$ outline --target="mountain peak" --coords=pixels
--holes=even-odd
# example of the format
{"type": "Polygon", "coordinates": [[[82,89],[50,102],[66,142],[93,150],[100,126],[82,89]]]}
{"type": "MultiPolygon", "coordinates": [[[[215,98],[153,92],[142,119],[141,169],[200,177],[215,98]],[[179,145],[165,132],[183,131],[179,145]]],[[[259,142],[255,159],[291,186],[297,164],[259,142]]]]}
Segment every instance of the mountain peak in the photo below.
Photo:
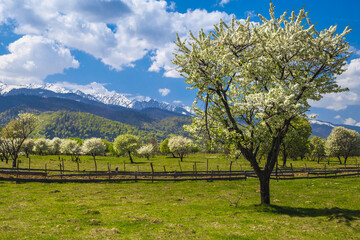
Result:
{"type": "Polygon", "coordinates": [[[49,93],[53,97],[55,92],[56,97],[65,98],[70,98],[67,94],[71,93],[77,95],[78,101],[84,100],[84,101],[88,100],[95,101],[109,105],[114,105],[137,110],[141,110],[147,108],[157,108],[186,115],[191,114],[191,108],[184,106],[175,106],[166,102],[160,102],[149,97],[127,97],[131,94],[126,94],[118,93],[114,91],[110,91],[103,86],[105,85],[94,82],[87,85],[79,85],[67,83],[55,83],[16,85],[10,85],[0,82],[0,95],[20,95],[18,94],[32,95],[44,97],[49,97],[49,93]],[[40,89],[51,91],[46,93],[37,90],[40,89]]]}

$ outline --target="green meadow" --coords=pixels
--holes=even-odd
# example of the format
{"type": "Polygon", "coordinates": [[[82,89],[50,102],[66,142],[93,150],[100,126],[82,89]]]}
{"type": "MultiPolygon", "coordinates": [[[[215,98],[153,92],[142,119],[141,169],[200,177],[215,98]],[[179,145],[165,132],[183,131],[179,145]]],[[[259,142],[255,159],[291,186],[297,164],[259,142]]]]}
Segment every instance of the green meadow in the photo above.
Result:
{"type": "MultiPolygon", "coordinates": [[[[61,183],[63,184],[0,182],[0,239],[360,239],[360,177],[330,179],[271,180],[271,206],[267,207],[256,206],[260,201],[259,185],[258,180],[253,178],[238,181],[152,182],[103,183],[97,184],[61,183]]],[[[221,168],[227,170],[230,160],[220,155],[197,155],[189,155],[182,164],[182,168],[190,170],[196,161],[198,170],[205,170],[209,161],[209,169],[221,168]]],[[[124,160],[128,170],[140,168],[149,171],[149,161],[139,158],[135,159],[136,164],[131,165],[126,158],[98,157],[98,170],[105,170],[108,162],[114,167],[123,167],[124,160]]],[[[149,159],[160,172],[165,164],[168,170],[179,170],[178,159],[159,157],[149,159]]],[[[40,167],[47,163],[55,168],[60,163],[55,156],[31,156],[31,167],[40,167]]],[[[294,168],[313,167],[323,167],[324,163],[291,161],[294,168]]],[[[91,157],[81,157],[81,166],[89,170],[94,166],[91,157]]],[[[233,165],[234,170],[250,168],[244,160],[238,160],[233,165]]],[[[65,160],[65,169],[76,169],[76,165],[69,158],[65,160]]],[[[23,157],[20,167],[26,167],[27,159],[23,157]]],[[[0,162],[0,167],[6,167],[5,162],[0,162]]],[[[337,163],[333,161],[329,165],[335,167],[337,163]]],[[[350,163],[356,164],[356,159],[351,159],[350,163]]]]}

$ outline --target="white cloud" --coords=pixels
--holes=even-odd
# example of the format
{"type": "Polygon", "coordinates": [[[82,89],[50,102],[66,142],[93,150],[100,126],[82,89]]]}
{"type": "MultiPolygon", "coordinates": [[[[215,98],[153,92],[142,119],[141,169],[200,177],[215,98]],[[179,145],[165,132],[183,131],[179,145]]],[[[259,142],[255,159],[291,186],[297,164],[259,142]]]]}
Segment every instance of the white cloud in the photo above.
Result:
{"type": "Polygon", "coordinates": [[[312,101],[310,102],[311,106],[317,107],[321,107],[334,110],[336,111],[346,109],[350,105],[356,105],[360,104],[360,58],[352,59],[349,64],[345,66],[347,70],[344,73],[337,77],[337,82],[340,86],[345,88],[349,88],[350,91],[346,92],[326,94],[321,100],[316,102],[312,101]]]}
{"type": "Polygon", "coordinates": [[[167,96],[171,91],[171,90],[167,88],[162,88],[164,89],[158,89],[158,93],[159,92],[161,96],[167,96]]]}
{"type": "MultiPolygon", "coordinates": [[[[145,57],[148,53],[152,54],[151,58],[153,62],[148,70],[158,72],[165,69],[164,77],[180,77],[176,71],[171,71],[174,67],[170,61],[174,47],[173,43],[177,32],[182,39],[188,37],[189,31],[197,32],[202,28],[206,31],[212,29],[214,24],[218,23],[221,17],[224,21],[229,21],[231,16],[224,12],[215,11],[211,12],[197,9],[181,13],[174,11],[176,5],[172,2],[168,3],[164,0],[155,1],[133,0],[118,1],[114,0],[79,0],[75,1],[69,0],[56,0],[51,1],[33,0],[29,1],[0,1],[0,23],[6,23],[9,19],[16,24],[15,33],[22,35],[37,36],[51,40],[53,45],[59,44],[65,49],[74,49],[83,51],[100,60],[111,68],[119,71],[126,67],[133,67],[136,61],[145,57]]],[[[30,60],[24,68],[32,69],[33,65],[30,60]]],[[[43,75],[49,74],[45,71],[43,75]]]]}
{"type": "Polygon", "coordinates": [[[173,103],[178,105],[182,104],[182,101],[178,100],[174,100],[173,103]]]}
{"type": "Polygon", "coordinates": [[[352,46],[350,46],[349,50],[353,52],[353,55],[357,55],[360,56],[360,50],[352,46]]]}
{"type": "Polygon", "coordinates": [[[220,0],[222,1],[218,4],[223,7],[224,7],[224,5],[229,3],[231,1],[229,0],[220,0]]]}
{"type": "Polygon", "coordinates": [[[170,6],[169,4],[168,9],[173,10],[175,10],[176,6],[176,3],[172,1],[170,1],[170,6]]]}
{"type": "Polygon", "coordinates": [[[46,76],[63,72],[64,69],[71,68],[78,68],[79,63],[71,54],[69,49],[60,44],[59,44],[52,40],[39,36],[32,36],[26,35],[9,45],[8,49],[10,53],[0,56],[0,81],[5,83],[16,84],[41,83],[46,76]]]}
{"type": "Polygon", "coordinates": [[[356,124],[356,120],[355,120],[352,118],[347,118],[346,120],[345,118],[344,124],[347,125],[351,125],[352,126],[356,124]]]}
{"type": "Polygon", "coordinates": [[[341,116],[339,115],[337,115],[333,118],[336,119],[341,119],[341,116]]]}
{"type": "Polygon", "coordinates": [[[176,47],[174,43],[170,43],[162,47],[157,49],[154,56],[150,57],[152,58],[150,59],[154,61],[149,69],[149,71],[158,72],[162,69],[166,70],[165,71],[164,76],[169,77],[177,78],[180,77],[180,73],[176,71],[176,67],[171,61],[172,57],[172,53],[175,51],[176,47]]]}
{"type": "Polygon", "coordinates": [[[248,16],[250,16],[250,18],[256,17],[257,15],[254,10],[250,11],[246,11],[245,14],[246,18],[248,16]]]}

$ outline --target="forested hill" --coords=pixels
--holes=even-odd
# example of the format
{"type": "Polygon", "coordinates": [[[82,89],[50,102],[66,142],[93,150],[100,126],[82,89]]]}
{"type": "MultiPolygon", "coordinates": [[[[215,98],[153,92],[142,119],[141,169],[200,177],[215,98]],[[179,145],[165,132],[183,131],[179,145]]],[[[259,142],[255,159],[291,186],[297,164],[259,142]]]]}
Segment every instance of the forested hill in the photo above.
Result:
{"type": "Polygon", "coordinates": [[[139,136],[143,139],[149,139],[153,137],[160,141],[172,134],[182,135],[186,134],[183,129],[183,124],[189,124],[192,120],[188,117],[173,117],[165,118],[153,123],[145,123],[139,127],[111,120],[88,113],[78,112],[56,111],[58,112],[44,112],[39,115],[40,123],[32,137],[45,137],[50,139],[54,137],[66,138],[71,137],[78,137],[83,139],[93,137],[100,137],[111,141],[119,135],[127,133],[133,134],[139,136]]]}

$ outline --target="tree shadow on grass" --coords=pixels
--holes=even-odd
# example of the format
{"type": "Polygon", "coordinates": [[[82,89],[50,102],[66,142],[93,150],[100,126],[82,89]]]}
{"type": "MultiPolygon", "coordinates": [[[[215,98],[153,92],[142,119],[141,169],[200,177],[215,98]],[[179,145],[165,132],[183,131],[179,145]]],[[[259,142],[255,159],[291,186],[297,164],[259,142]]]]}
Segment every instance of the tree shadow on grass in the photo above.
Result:
{"type": "Polygon", "coordinates": [[[258,206],[260,211],[269,212],[277,214],[283,214],[295,217],[328,217],[328,220],[335,220],[338,222],[343,222],[348,223],[353,220],[360,220],[360,210],[354,210],[338,208],[337,207],[331,208],[311,208],[295,207],[283,206],[273,205],[268,206],[258,206]]]}

